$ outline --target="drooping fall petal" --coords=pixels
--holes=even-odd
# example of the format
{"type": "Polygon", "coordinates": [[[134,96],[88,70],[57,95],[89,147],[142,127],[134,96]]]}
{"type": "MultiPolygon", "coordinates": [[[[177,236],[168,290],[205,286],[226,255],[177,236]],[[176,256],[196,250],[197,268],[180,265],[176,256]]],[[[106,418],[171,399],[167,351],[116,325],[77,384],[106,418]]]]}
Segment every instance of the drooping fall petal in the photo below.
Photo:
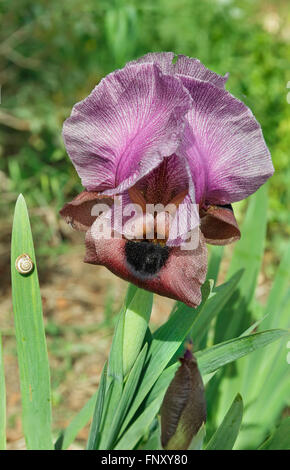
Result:
{"type": "Polygon", "coordinates": [[[83,191],[70,202],[64,205],[64,207],[60,210],[60,214],[66,221],[69,224],[76,230],[83,231],[87,231],[92,225],[99,213],[92,214],[94,213],[93,209],[95,205],[102,204],[111,207],[114,201],[110,197],[94,192],[83,191]]]}
{"type": "MultiPolygon", "coordinates": [[[[105,266],[112,272],[118,276],[140,287],[164,296],[177,300],[179,300],[192,307],[196,307],[201,301],[201,293],[200,289],[205,280],[207,268],[207,251],[203,235],[200,232],[199,243],[197,248],[193,250],[182,250],[178,247],[169,248],[168,256],[164,264],[154,276],[148,276],[144,273],[146,269],[137,271],[134,267],[134,259],[130,266],[126,257],[126,246],[129,242],[124,239],[116,239],[112,238],[108,240],[98,238],[98,233],[96,233],[96,226],[93,225],[86,235],[86,256],[84,262],[105,266]]],[[[135,262],[138,267],[138,258],[135,262]]]]}
{"type": "Polygon", "coordinates": [[[112,227],[110,217],[113,205],[113,198],[94,192],[84,191],[72,201],[64,206],[60,213],[76,230],[86,231],[86,245],[87,249],[85,261],[89,263],[103,265],[122,278],[150,291],[178,300],[182,301],[192,307],[196,307],[201,300],[200,288],[205,279],[207,267],[207,251],[203,235],[198,230],[196,242],[191,249],[182,250],[178,247],[163,247],[157,243],[129,241],[121,233],[117,234],[117,238],[112,238],[116,233],[112,232],[112,227]]]}
{"type": "Polygon", "coordinates": [[[240,239],[241,234],[231,205],[226,206],[210,206],[206,209],[200,209],[201,224],[200,228],[205,238],[206,242],[215,245],[226,245],[236,241],[240,239]]]}

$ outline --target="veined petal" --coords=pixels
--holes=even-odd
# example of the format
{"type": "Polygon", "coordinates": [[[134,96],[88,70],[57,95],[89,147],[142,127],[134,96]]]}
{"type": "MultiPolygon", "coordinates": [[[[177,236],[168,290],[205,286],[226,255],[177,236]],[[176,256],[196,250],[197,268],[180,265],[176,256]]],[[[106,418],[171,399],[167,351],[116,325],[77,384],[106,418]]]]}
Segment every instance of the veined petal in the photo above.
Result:
{"type": "Polygon", "coordinates": [[[196,228],[200,225],[201,221],[199,216],[198,205],[193,202],[189,194],[184,198],[183,203],[179,205],[175,215],[176,220],[175,218],[172,222],[171,227],[172,227],[169,233],[169,238],[166,245],[173,247],[183,245],[187,238],[191,238],[196,236],[196,228]],[[176,224],[179,230],[176,233],[176,224]]]}
{"type": "Polygon", "coordinates": [[[200,289],[205,280],[207,267],[207,250],[203,235],[200,233],[199,245],[195,250],[183,251],[179,248],[174,248],[170,249],[168,258],[157,274],[151,278],[142,277],[135,273],[128,266],[125,250],[127,241],[124,239],[116,239],[112,238],[108,240],[95,238],[94,227],[93,225],[86,235],[86,256],[84,262],[105,266],[112,272],[118,276],[142,288],[156,293],[160,295],[179,300],[192,307],[196,307],[201,301],[201,293],[200,289]]]}
{"type": "MultiPolygon", "coordinates": [[[[171,213],[171,227],[169,231],[169,239],[167,242],[168,246],[180,246],[183,242],[182,237],[198,226],[200,222],[198,213],[195,202],[194,188],[190,171],[187,160],[174,154],[174,155],[164,159],[162,163],[145,177],[138,182],[136,186],[142,191],[147,204],[162,204],[167,212],[171,213]]],[[[162,216],[160,220],[162,225],[162,216]]]]}
{"type": "Polygon", "coordinates": [[[228,78],[228,74],[222,76],[208,69],[197,59],[188,57],[184,55],[178,55],[177,60],[173,63],[175,56],[174,52],[157,52],[153,53],[149,53],[128,64],[141,63],[152,63],[157,64],[163,73],[173,75],[183,75],[211,83],[223,89],[228,78]]]}
{"type": "Polygon", "coordinates": [[[143,192],[146,202],[150,204],[156,204],[161,203],[165,205],[169,203],[175,196],[183,191],[190,191],[192,183],[191,180],[191,175],[187,168],[187,163],[185,159],[174,154],[169,157],[164,159],[160,165],[139,181],[136,186],[139,189],[143,192]]]}
{"type": "Polygon", "coordinates": [[[210,206],[206,209],[200,209],[201,224],[200,228],[205,238],[206,242],[215,245],[227,245],[240,239],[241,234],[231,205],[226,206],[210,206]]]}
{"type": "Polygon", "coordinates": [[[141,57],[135,60],[128,63],[128,65],[133,64],[150,63],[158,65],[160,69],[163,73],[172,75],[173,73],[173,60],[175,56],[176,55],[172,52],[155,52],[151,53],[148,53],[141,57]]]}
{"type": "Polygon", "coordinates": [[[87,231],[91,226],[95,220],[99,213],[94,213],[93,207],[99,204],[103,204],[105,210],[105,206],[111,207],[113,203],[113,199],[108,196],[102,195],[96,192],[83,191],[70,202],[65,204],[64,207],[60,210],[60,214],[66,221],[69,224],[75,229],[81,231],[87,231]]]}
{"type": "Polygon", "coordinates": [[[184,55],[178,55],[177,61],[174,65],[174,72],[175,74],[188,76],[202,81],[209,82],[213,84],[218,87],[223,89],[228,78],[228,74],[225,74],[225,76],[222,76],[210,70],[203,65],[198,59],[194,58],[190,58],[184,55]]]}
{"type": "Polygon", "coordinates": [[[209,83],[180,76],[183,82],[190,92],[193,99],[193,106],[187,115],[187,124],[184,131],[183,139],[178,151],[188,159],[195,188],[196,202],[200,203],[205,202],[209,204],[229,204],[245,198],[254,192],[273,174],[274,170],[270,154],[263,137],[261,128],[250,110],[242,102],[235,98],[228,92],[209,83]]]}
{"type": "Polygon", "coordinates": [[[149,63],[129,65],[108,75],[100,83],[87,98],[74,106],[71,116],[64,123],[63,135],[67,150],[82,180],[83,186],[89,191],[101,191],[108,195],[121,193],[132,186],[141,178],[146,175],[160,163],[163,158],[174,153],[181,141],[185,115],[190,108],[192,100],[188,92],[179,79],[168,75],[164,75],[156,65],[149,63]]]}

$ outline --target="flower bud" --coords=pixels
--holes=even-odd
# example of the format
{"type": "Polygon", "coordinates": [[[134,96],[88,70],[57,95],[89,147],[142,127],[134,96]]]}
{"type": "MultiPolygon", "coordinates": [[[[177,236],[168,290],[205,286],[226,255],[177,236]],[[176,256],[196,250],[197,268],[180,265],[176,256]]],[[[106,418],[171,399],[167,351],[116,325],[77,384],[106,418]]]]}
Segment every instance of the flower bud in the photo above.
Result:
{"type": "Polygon", "coordinates": [[[167,450],[186,450],[189,446],[193,438],[198,432],[203,423],[206,421],[206,405],[204,388],[202,380],[197,364],[197,362],[191,351],[191,344],[187,349],[184,355],[180,360],[181,364],[165,395],[161,409],[161,439],[162,447],[167,450]]]}

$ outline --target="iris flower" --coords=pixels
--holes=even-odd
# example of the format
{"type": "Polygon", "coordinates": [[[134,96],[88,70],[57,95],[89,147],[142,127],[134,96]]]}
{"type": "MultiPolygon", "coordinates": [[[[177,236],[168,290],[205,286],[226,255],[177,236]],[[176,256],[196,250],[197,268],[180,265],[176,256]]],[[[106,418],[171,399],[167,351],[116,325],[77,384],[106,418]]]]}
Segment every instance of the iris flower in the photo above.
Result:
{"type": "Polygon", "coordinates": [[[208,69],[198,60],[179,55],[177,58],[170,52],[148,54],[105,77],[84,100],[74,106],[71,115],[64,123],[63,136],[66,148],[85,189],[75,199],[64,206],[60,213],[76,230],[86,231],[86,251],[85,262],[104,266],[120,277],[140,287],[183,302],[194,308],[201,302],[201,286],[205,280],[207,268],[207,244],[224,245],[240,239],[240,233],[231,204],[253,194],[274,172],[272,161],[259,124],[248,107],[225,90],[227,75],[221,76],[208,69]],[[115,229],[120,195],[124,204],[134,203],[141,207],[141,231],[136,239],[131,239],[123,228],[115,229]],[[99,237],[100,221],[114,212],[111,237],[99,237]],[[166,211],[149,216],[144,210],[148,204],[172,205],[174,215],[166,211]],[[185,234],[194,229],[198,235],[198,241],[192,249],[181,249],[185,234]],[[168,216],[179,217],[179,231],[172,237],[166,221],[168,216]],[[163,215],[165,222],[163,237],[158,236],[156,222],[163,215]],[[148,241],[144,228],[148,222],[153,230],[153,236],[148,241]],[[104,204],[104,210],[96,214],[93,207],[104,204]],[[189,210],[196,206],[196,211],[189,210]]]}

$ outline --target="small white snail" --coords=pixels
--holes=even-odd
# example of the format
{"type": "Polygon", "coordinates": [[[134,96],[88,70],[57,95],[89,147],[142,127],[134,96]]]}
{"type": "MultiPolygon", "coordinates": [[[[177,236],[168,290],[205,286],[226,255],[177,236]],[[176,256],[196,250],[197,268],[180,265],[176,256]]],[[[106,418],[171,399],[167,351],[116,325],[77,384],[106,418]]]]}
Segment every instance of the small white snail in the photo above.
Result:
{"type": "Polygon", "coordinates": [[[34,266],[32,261],[28,254],[23,254],[19,256],[18,256],[15,262],[15,266],[17,271],[22,274],[26,274],[30,273],[33,269],[34,266]]]}

